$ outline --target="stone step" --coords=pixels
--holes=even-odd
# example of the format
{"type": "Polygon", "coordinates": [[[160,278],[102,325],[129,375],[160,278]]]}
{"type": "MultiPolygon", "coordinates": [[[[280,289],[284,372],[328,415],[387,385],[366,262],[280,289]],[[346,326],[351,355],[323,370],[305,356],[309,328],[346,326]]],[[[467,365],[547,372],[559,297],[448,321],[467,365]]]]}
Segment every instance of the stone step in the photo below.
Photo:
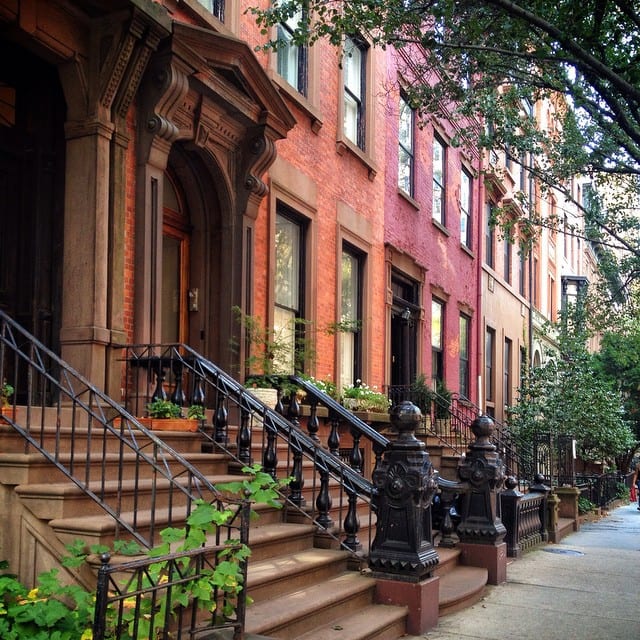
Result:
{"type": "Polygon", "coordinates": [[[258,561],[253,556],[248,566],[247,585],[247,592],[255,603],[273,599],[295,590],[305,587],[314,582],[320,582],[345,571],[349,557],[348,552],[330,549],[310,548],[295,552],[288,552],[282,555],[258,561]]]}
{"type": "Polygon", "coordinates": [[[488,579],[488,573],[487,569],[475,567],[458,565],[440,577],[439,584],[439,615],[443,616],[470,607],[482,598],[488,579]]]}
{"type": "MultiPolygon", "coordinates": [[[[51,425],[56,423],[47,423],[42,426],[37,422],[31,421],[28,431],[34,440],[48,451],[69,452],[73,450],[76,454],[86,452],[90,443],[93,451],[103,453],[120,451],[121,443],[120,438],[103,428],[101,424],[95,423],[90,430],[85,422],[74,427],[66,426],[63,422],[59,428],[51,425]]],[[[202,435],[197,432],[158,431],[153,433],[175,450],[184,453],[197,453],[202,451],[202,435]]],[[[28,445],[25,450],[25,441],[21,434],[9,425],[0,424],[0,450],[4,453],[27,453],[37,451],[34,447],[28,445]]],[[[132,422],[131,431],[125,431],[125,440],[131,440],[133,435],[140,447],[150,449],[153,440],[143,432],[135,427],[132,422]]],[[[124,450],[128,449],[125,444],[124,450]]]]}
{"type": "Polygon", "coordinates": [[[358,572],[346,571],[330,579],[303,589],[295,590],[275,598],[252,604],[246,609],[246,632],[264,635],[280,640],[298,640],[303,634],[308,633],[319,626],[325,625],[328,619],[342,618],[358,611],[372,604],[375,590],[375,580],[358,572]]]}
{"type": "Polygon", "coordinates": [[[340,617],[297,637],[297,640],[395,640],[405,635],[407,611],[405,607],[379,604],[367,606],[348,616],[340,617]]]}
{"type": "MultiPolygon", "coordinates": [[[[82,469],[82,477],[90,481],[101,481],[103,476],[109,478],[117,477],[121,464],[123,469],[123,477],[150,477],[154,472],[150,465],[142,464],[140,457],[132,453],[124,453],[121,458],[117,452],[97,453],[88,459],[85,453],[78,452],[74,455],[68,452],[58,453],[57,460],[66,467],[73,465],[76,470],[82,469]]],[[[0,454],[0,482],[4,484],[19,485],[30,483],[58,482],[66,480],[65,475],[38,452],[26,453],[4,453],[0,454]]],[[[218,453],[185,452],[183,457],[205,475],[227,474],[229,463],[227,455],[218,453]]],[[[163,459],[170,471],[177,473],[184,468],[170,455],[163,459]]]]}
{"type": "MultiPolygon", "coordinates": [[[[74,483],[68,482],[33,483],[16,486],[15,491],[35,516],[43,520],[70,518],[82,516],[101,515],[105,512],[88,494],[74,483]]],[[[133,509],[144,510],[154,507],[162,509],[168,507],[171,502],[175,508],[186,504],[190,500],[184,492],[178,489],[167,479],[159,478],[156,482],[150,479],[128,480],[109,480],[89,483],[88,489],[97,495],[108,504],[119,504],[119,508],[125,511],[133,509]]],[[[209,481],[215,485],[235,480],[236,476],[226,475],[209,476],[209,481]]],[[[177,478],[173,481],[187,487],[189,478],[177,478]]]]}

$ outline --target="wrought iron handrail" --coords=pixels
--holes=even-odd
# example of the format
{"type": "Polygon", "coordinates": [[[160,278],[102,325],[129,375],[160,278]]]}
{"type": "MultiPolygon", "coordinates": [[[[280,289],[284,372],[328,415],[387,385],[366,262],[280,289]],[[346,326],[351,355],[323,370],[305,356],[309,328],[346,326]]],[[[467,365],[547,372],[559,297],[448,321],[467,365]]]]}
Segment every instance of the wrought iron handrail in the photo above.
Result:
{"type": "MultiPolygon", "coordinates": [[[[170,399],[181,406],[188,404],[201,404],[209,409],[212,428],[203,432],[214,445],[230,453],[242,464],[253,464],[252,451],[255,435],[259,432],[262,467],[275,478],[279,475],[292,478],[286,497],[286,507],[304,511],[326,535],[335,530],[342,530],[345,536],[339,543],[349,551],[361,551],[362,545],[358,537],[360,526],[358,512],[361,505],[365,506],[370,524],[374,520],[371,502],[375,489],[370,480],[366,478],[354,452],[362,436],[370,440],[378,458],[389,441],[343,407],[314,388],[310,392],[320,404],[328,405],[331,413],[332,430],[327,449],[322,446],[315,432],[309,427],[306,433],[300,426],[295,398],[285,417],[283,408],[268,407],[234,378],[185,344],[138,344],[123,346],[129,384],[125,403],[133,413],[140,413],[150,400],[160,397],[170,399]],[[354,442],[349,465],[339,457],[338,425],[347,425],[354,442]],[[330,492],[330,480],[337,480],[332,490],[339,491],[340,526],[335,525],[331,516],[333,501],[330,492]],[[307,480],[303,470],[305,460],[310,461],[313,472],[311,483],[311,497],[308,501],[303,495],[307,480]],[[278,460],[278,442],[286,443],[286,461],[278,460]],[[234,443],[229,442],[230,427],[238,425],[234,443]]],[[[299,387],[306,387],[304,381],[300,380],[299,387]]]]}
{"type": "Polygon", "coordinates": [[[235,538],[247,544],[249,524],[244,501],[236,501],[219,493],[213,483],[181,454],[144,426],[135,417],[100,390],[6,314],[0,310],[0,380],[9,381],[15,390],[10,409],[1,420],[24,440],[23,453],[38,452],[99,506],[113,520],[113,539],[122,539],[129,535],[143,547],[150,548],[157,543],[159,531],[170,526],[183,526],[197,499],[207,500],[221,509],[225,506],[235,508],[235,516],[223,527],[225,539],[235,538]],[[141,470],[147,467],[152,470],[142,483],[141,470]],[[70,443],[68,451],[61,445],[66,439],[70,443]],[[162,493],[165,502],[158,503],[162,493]],[[130,478],[127,469],[134,469],[130,478]],[[139,490],[145,483],[147,491],[139,490]]]}
{"type": "MultiPolygon", "coordinates": [[[[426,407],[423,395],[411,386],[394,385],[389,387],[388,395],[394,405],[401,400],[413,401],[431,419],[425,423],[431,435],[436,437],[457,455],[462,455],[474,438],[471,428],[472,421],[483,414],[481,408],[459,394],[452,392],[450,400],[432,391],[426,407]],[[438,421],[437,416],[448,412],[450,422],[445,429],[438,421]]],[[[492,417],[495,427],[492,439],[505,464],[507,475],[515,477],[521,490],[534,476],[532,449],[520,443],[516,443],[515,438],[508,426],[492,417]]]]}

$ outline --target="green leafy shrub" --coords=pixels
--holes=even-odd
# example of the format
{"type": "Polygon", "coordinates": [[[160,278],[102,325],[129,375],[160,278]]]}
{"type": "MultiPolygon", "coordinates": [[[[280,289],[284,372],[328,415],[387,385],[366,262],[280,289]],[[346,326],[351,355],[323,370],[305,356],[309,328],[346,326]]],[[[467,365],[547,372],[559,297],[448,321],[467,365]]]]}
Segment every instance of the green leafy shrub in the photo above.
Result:
{"type": "Polygon", "coordinates": [[[345,387],[342,392],[342,403],[346,407],[356,411],[365,411],[383,413],[388,413],[390,406],[390,402],[386,395],[378,391],[376,387],[370,387],[366,384],[358,380],[356,385],[345,387]]]}
{"type": "Polygon", "coordinates": [[[580,496],[578,499],[578,510],[579,514],[585,514],[595,510],[597,506],[587,498],[580,496]]]}
{"type": "MultiPolygon", "coordinates": [[[[56,568],[38,575],[36,588],[30,589],[20,582],[15,575],[8,573],[8,563],[2,560],[0,567],[0,636],[3,640],[91,640],[95,608],[95,594],[77,585],[63,585],[56,568]]],[[[210,570],[202,570],[190,580],[186,579],[180,585],[151,596],[132,596],[130,606],[123,606],[123,616],[127,631],[118,635],[118,640],[155,637],[154,632],[161,632],[167,614],[186,606],[197,597],[199,607],[213,613],[217,605],[213,598],[216,588],[231,597],[225,600],[228,609],[221,613],[231,616],[234,598],[243,588],[242,563],[250,556],[250,548],[230,540],[220,555],[220,561],[210,570]],[[155,621],[151,630],[151,620],[155,621]]],[[[201,548],[209,534],[230,521],[235,515],[234,509],[218,507],[204,500],[197,500],[184,528],[167,528],[161,532],[162,543],[146,552],[148,558],[158,558],[158,562],[151,564],[140,587],[144,589],[162,582],[167,570],[167,562],[161,559],[163,555],[201,548]]],[[[279,489],[288,483],[289,479],[276,481],[258,465],[243,468],[244,476],[239,481],[220,485],[220,490],[225,494],[279,507],[279,489]]],[[[116,541],[112,550],[100,545],[93,545],[88,549],[83,541],[77,540],[67,546],[68,556],[63,559],[63,565],[70,568],[76,567],[85,562],[89,554],[100,554],[108,551],[124,555],[136,555],[145,553],[135,542],[116,541]]],[[[115,603],[107,610],[107,625],[113,625],[117,612],[115,603]]],[[[186,565],[182,577],[189,577],[186,565]]]]}
{"type": "Polygon", "coordinates": [[[182,417],[182,408],[169,400],[157,399],[146,405],[146,409],[150,417],[155,418],[178,418],[182,417]]]}

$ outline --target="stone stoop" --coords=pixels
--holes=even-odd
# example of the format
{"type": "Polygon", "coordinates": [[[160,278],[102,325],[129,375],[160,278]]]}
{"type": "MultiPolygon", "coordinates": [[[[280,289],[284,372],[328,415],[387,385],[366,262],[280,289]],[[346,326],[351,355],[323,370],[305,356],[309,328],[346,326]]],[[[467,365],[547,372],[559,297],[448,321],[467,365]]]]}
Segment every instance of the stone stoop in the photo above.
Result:
{"type": "MultiPolygon", "coordinates": [[[[292,511],[257,505],[255,509],[260,517],[251,523],[249,543],[252,552],[248,569],[247,592],[254,602],[247,607],[246,628],[248,638],[269,638],[280,640],[396,640],[406,634],[407,607],[375,603],[376,582],[369,572],[357,570],[352,555],[333,544],[323,545],[311,520],[294,516],[292,511]]],[[[0,518],[21,520],[25,513],[53,533],[48,544],[46,535],[39,535],[39,549],[53,559],[59,546],[79,538],[91,543],[111,544],[116,534],[115,521],[86,498],[73,482],[67,481],[37,453],[22,453],[23,446],[16,433],[6,427],[0,430],[0,490],[12,499],[0,501],[0,518]],[[9,505],[8,512],[2,512],[2,504],[9,505]]],[[[434,574],[439,576],[439,614],[444,615],[471,605],[481,598],[487,579],[486,570],[460,566],[458,550],[437,548],[440,558],[434,574]]],[[[202,453],[196,443],[199,434],[162,432],[162,438],[205,472],[215,483],[237,479],[235,464],[222,453],[202,453]]],[[[106,492],[110,491],[109,470],[121,464],[128,468],[128,460],[119,460],[114,447],[91,467],[91,477],[106,492]],[[107,478],[106,483],[100,478],[103,472],[107,478]]],[[[143,493],[151,487],[144,479],[144,471],[131,459],[131,473],[139,474],[137,502],[131,485],[131,506],[148,500],[143,493]]],[[[21,541],[17,523],[7,525],[13,529],[12,540],[30,549],[33,545],[27,540],[21,541]]],[[[156,499],[156,526],[167,506],[160,494],[156,499]]],[[[139,522],[151,521],[150,514],[139,508],[129,516],[139,522]]],[[[71,447],[69,430],[67,441],[57,443],[62,452],[71,447]]],[[[311,480],[303,492],[311,504],[311,480]]],[[[31,561],[36,569],[40,564],[35,555],[31,561]]],[[[361,535],[361,541],[367,545],[368,535],[361,535]]],[[[254,452],[254,459],[260,460],[259,452],[254,452]]],[[[95,588],[95,584],[84,584],[86,588],[95,588]]],[[[254,433],[255,443],[261,439],[254,433]]],[[[211,639],[225,636],[211,635],[211,639]]],[[[339,523],[339,510],[335,519],[339,523]]]]}

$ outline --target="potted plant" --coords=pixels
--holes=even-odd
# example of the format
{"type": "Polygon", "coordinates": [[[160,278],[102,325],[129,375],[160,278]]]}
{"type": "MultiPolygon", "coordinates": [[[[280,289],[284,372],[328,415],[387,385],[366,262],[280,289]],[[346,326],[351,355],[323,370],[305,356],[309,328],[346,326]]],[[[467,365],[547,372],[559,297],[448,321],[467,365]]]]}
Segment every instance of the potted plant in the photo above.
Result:
{"type": "Polygon", "coordinates": [[[233,311],[244,329],[250,351],[244,363],[250,373],[245,380],[245,386],[266,405],[273,409],[277,402],[277,391],[288,397],[295,388],[288,381],[287,376],[301,369],[305,361],[313,357],[313,345],[305,337],[301,328],[308,323],[298,318],[290,325],[272,329],[264,325],[261,318],[246,314],[238,307],[234,307],[233,311]]]}
{"type": "Polygon", "coordinates": [[[421,372],[410,386],[410,399],[420,410],[422,414],[422,430],[425,434],[431,427],[431,418],[432,404],[434,400],[434,393],[427,383],[426,376],[421,372]]]}
{"type": "Polygon", "coordinates": [[[370,387],[358,379],[355,385],[351,385],[342,389],[342,404],[346,407],[354,411],[377,413],[388,413],[390,405],[389,400],[385,394],[378,391],[376,387],[370,387]]]}
{"type": "Polygon", "coordinates": [[[169,400],[158,398],[147,404],[146,409],[148,414],[148,418],[140,418],[141,422],[148,425],[152,430],[173,431],[183,431],[194,432],[198,430],[199,422],[204,419],[204,411],[201,406],[195,405],[189,408],[187,418],[183,418],[182,407],[169,400]]]}
{"type": "Polygon", "coordinates": [[[435,416],[437,433],[443,435],[449,435],[451,431],[451,407],[452,393],[447,387],[444,381],[438,380],[436,384],[436,389],[434,397],[434,412],[435,416]]]}
{"type": "Polygon", "coordinates": [[[14,387],[8,383],[7,383],[5,379],[0,387],[0,413],[3,415],[12,415],[13,419],[15,419],[14,407],[11,406],[11,399],[14,393],[14,387]]]}

